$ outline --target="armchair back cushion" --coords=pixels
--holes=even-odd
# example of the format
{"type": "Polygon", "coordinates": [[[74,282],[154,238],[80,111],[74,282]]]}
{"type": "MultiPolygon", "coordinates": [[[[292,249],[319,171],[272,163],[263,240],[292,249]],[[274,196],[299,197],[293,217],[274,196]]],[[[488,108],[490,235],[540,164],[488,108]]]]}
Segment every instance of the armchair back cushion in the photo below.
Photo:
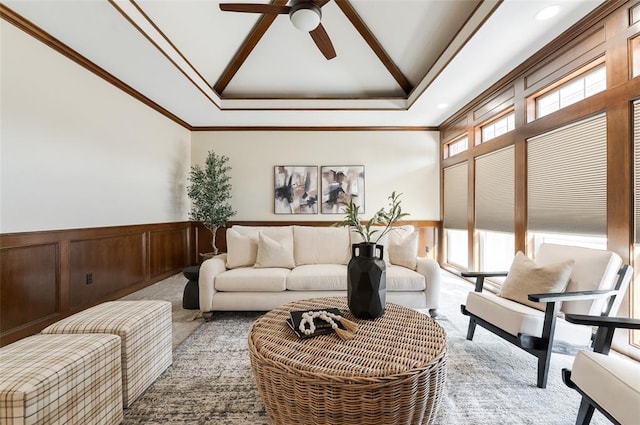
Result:
{"type": "MultiPolygon", "coordinates": [[[[574,260],[575,263],[565,292],[588,291],[602,289],[611,289],[615,285],[617,272],[622,265],[622,258],[613,252],[580,247],[551,244],[546,243],[541,245],[536,254],[535,263],[542,266],[568,260],[574,260]]],[[[607,303],[607,297],[594,300],[574,301],[564,301],[560,310],[565,313],[578,314],[600,315],[607,303]]],[[[616,314],[612,310],[611,314],[616,314]]]]}

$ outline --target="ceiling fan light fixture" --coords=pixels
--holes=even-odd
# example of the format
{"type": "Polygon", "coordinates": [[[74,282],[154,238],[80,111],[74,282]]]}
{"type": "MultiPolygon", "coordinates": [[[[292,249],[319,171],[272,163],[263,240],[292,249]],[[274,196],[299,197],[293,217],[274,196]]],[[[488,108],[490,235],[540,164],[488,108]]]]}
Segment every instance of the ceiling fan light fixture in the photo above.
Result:
{"type": "Polygon", "coordinates": [[[289,16],[292,23],[298,30],[308,32],[317,28],[321,20],[321,11],[314,3],[303,3],[293,6],[289,16]]]}

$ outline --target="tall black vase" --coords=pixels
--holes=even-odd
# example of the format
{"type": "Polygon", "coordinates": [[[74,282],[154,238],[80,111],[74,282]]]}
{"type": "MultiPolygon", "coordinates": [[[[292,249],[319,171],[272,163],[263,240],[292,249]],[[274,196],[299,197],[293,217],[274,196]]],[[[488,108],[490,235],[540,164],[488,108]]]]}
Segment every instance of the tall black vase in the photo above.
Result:
{"type": "Polygon", "coordinates": [[[384,313],[386,302],[386,266],[383,260],[383,246],[372,243],[361,243],[359,244],[352,244],[352,257],[348,264],[348,289],[347,293],[349,310],[357,317],[364,319],[374,319],[380,317],[384,313]],[[375,256],[378,249],[380,256],[375,256]]]}

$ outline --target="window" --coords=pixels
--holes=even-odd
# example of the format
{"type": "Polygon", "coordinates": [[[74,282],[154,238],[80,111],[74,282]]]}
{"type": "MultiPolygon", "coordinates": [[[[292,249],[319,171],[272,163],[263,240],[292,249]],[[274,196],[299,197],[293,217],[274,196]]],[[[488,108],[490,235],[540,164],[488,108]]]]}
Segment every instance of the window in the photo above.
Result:
{"type": "Polygon", "coordinates": [[[588,248],[606,250],[607,248],[607,238],[604,236],[585,236],[557,233],[543,233],[539,232],[537,233],[531,233],[534,250],[536,252],[541,244],[546,243],[584,247],[588,248]]]}
{"type": "Polygon", "coordinates": [[[446,258],[445,262],[467,269],[468,265],[468,250],[467,197],[468,190],[467,179],[468,167],[466,162],[454,165],[444,169],[444,190],[443,197],[445,237],[446,249],[446,258]]]}
{"type": "Polygon", "coordinates": [[[511,112],[481,127],[481,137],[480,143],[486,142],[497,137],[515,129],[515,113],[511,112]]]}
{"type": "Polygon", "coordinates": [[[446,251],[446,262],[449,264],[454,265],[466,270],[468,267],[468,232],[464,230],[445,229],[446,251]]]}
{"type": "Polygon", "coordinates": [[[529,139],[527,145],[528,180],[527,184],[528,232],[597,236],[607,236],[607,121],[604,113],[596,116],[529,139]]]}
{"type": "Polygon", "coordinates": [[[479,257],[480,262],[479,267],[481,271],[508,271],[514,255],[515,238],[514,234],[515,196],[515,146],[510,146],[476,158],[475,210],[479,257]]]}
{"type": "Polygon", "coordinates": [[[535,99],[536,109],[536,117],[539,118],[545,116],[593,95],[606,89],[606,68],[603,64],[577,77],[570,80],[550,91],[540,96],[535,99]]]}
{"type": "Polygon", "coordinates": [[[468,148],[468,137],[465,136],[450,142],[445,145],[444,156],[445,159],[467,150],[468,148]]]}
{"type": "MultiPolygon", "coordinates": [[[[479,242],[479,250],[480,270],[485,271],[508,271],[511,265],[514,255],[515,238],[514,233],[509,233],[479,230],[478,232],[479,242]]],[[[504,279],[492,277],[491,280],[501,281],[504,279]]]]}

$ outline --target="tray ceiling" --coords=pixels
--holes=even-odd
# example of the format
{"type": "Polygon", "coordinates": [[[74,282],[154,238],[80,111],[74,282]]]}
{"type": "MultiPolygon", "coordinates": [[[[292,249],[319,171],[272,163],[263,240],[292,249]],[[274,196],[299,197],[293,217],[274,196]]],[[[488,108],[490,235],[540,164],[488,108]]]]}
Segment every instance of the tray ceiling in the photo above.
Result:
{"type": "MultiPolygon", "coordinates": [[[[559,1],[533,0],[332,0],[323,5],[321,21],[336,51],[336,57],[330,60],[325,58],[309,34],[294,28],[287,15],[269,15],[221,11],[219,3],[268,3],[264,0],[198,1],[177,0],[45,1],[4,1],[3,16],[10,12],[40,29],[192,127],[229,126],[436,126],[461,107],[600,4],[601,0],[559,1]],[[535,20],[535,14],[549,5],[559,5],[558,16],[544,21],[535,20]]],[[[274,4],[287,4],[286,0],[273,0],[274,4]]]]}

